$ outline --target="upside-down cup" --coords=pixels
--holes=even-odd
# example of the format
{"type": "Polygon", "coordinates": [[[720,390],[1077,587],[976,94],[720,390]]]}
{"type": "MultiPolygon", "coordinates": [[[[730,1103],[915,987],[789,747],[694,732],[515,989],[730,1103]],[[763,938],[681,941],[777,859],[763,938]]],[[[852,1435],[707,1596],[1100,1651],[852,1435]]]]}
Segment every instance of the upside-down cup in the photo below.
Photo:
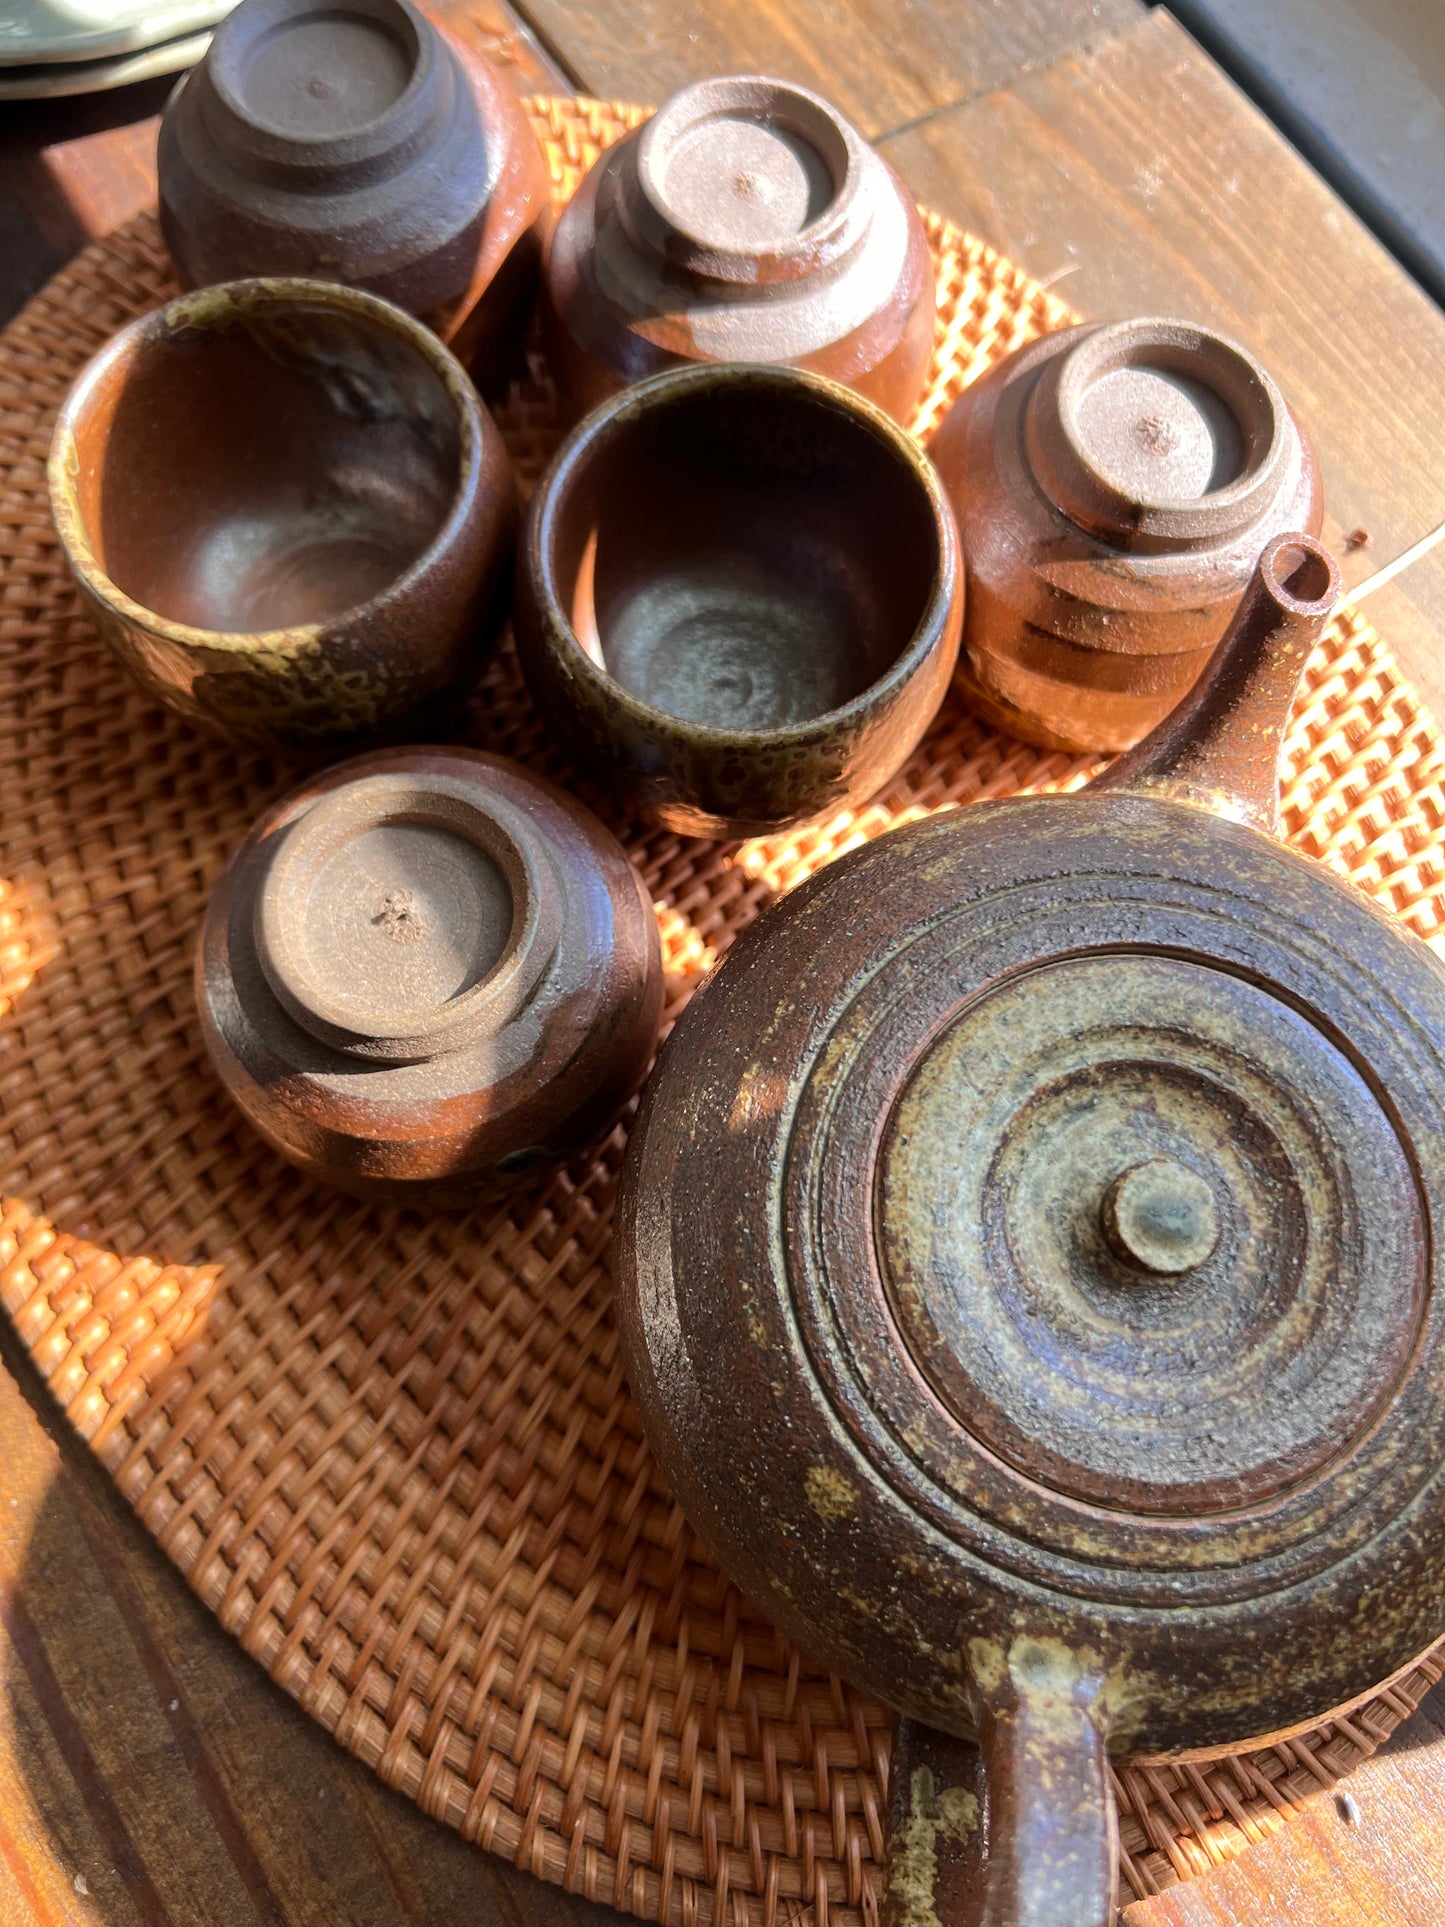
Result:
{"type": "Polygon", "coordinates": [[[833,105],[808,90],[767,76],[712,77],[679,90],[650,120],[603,153],[559,217],[546,251],[543,314],[549,361],[576,415],[618,388],[680,361],[769,361],[804,367],[854,387],[906,422],[920,397],[932,356],[935,272],[922,219],[902,182],[833,105]]]}
{"type": "Polygon", "coordinates": [[[205,288],[140,318],[118,333],[82,371],[60,411],[49,461],[49,490],[55,524],[88,613],[115,653],[148,692],[182,714],[237,741],[299,753],[435,733],[478,674],[505,618],[518,513],[515,479],[500,434],[457,360],[421,322],[374,295],[322,281],[258,280],[205,288]]]}
{"type": "Polygon", "coordinates": [[[743,364],[671,369],[601,405],[566,441],[535,495],[524,527],[515,624],[522,671],[541,714],[580,770],[664,825],[695,836],[743,836],[776,832],[871,797],[906,760],[938,710],[956,662],[965,588],[958,539],[949,504],[927,458],[885,412],[839,384],[796,370],[743,364]]]}
{"type": "Polygon", "coordinates": [[[268,809],[236,851],[209,901],[196,960],[196,990],[206,1048],[233,1101],[277,1150],[313,1176],[357,1195],[447,1204],[495,1195],[605,1133],[642,1078],[655,1047],[662,1002],[662,956],[652,903],[623,849],[594,816],[553,786],[508,760],[463,747],[375,751],[314,777],[268,809]]]}
{"type": "Polygon", "coordinates": [[[1189,692],[1228,625],[1267,541],[1286,531],[1318,532],[1324,512],[1319,467],[1309,439],[1268,371],[1238,343],[1185,320],[1149,318],[1060,330],[1016,350],[963,392],[929,446],[958,517],[971,582],[960,678],[979,713],[1014,735],[1053,748],[1123,750],[1139,741],[1189,692]]]}
{"type": "Polygon", "coordinates": [[[443,31],[407,0],[245,0],[221,25],[204,60],[175,88],[162,121],[157,158],[162,229],[182,283],[194,287],[259,275],[331,278],[382,295],[425,319],[484,382],[507,367],[531,309],[541,257],[540,224],[550,213],[546,164],[516,94],[484,58],[443,31]]]}

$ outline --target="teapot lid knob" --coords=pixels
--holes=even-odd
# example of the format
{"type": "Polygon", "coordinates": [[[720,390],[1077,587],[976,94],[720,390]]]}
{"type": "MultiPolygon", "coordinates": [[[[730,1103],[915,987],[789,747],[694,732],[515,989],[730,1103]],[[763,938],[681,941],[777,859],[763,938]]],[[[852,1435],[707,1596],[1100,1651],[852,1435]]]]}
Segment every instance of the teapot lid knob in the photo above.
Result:
{"type": "Polygon", "coordinates": [[[1109,1242],[1119,1256],[1153,1276],[1178,1276],[1194,1269],[1209,1258],[1218,1243],[1219,1227],[1213,1194],[1206,1180],[1186,1166],[1166,1158],[1144,1160],[1123,1172],[1110,1184],[1101,1208],[1101,1225],[1109,1242]]]}

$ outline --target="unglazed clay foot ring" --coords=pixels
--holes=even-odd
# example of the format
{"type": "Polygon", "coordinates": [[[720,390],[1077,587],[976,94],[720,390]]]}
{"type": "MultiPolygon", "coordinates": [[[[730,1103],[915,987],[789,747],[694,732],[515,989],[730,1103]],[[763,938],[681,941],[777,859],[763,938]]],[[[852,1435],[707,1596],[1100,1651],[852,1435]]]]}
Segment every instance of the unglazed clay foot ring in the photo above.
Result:
{"type": "Polygon", "coordinates": [[[509,1020],[535,988],[556,947],[559,923],[554,891],[543,886],[524,828],[504,800],[489,796],[485,810],[462,783],[446,777],[377,774],[334,791],[286,828],[257,897],[254,932],[259,963],[277,1000],[306,1032],[346,1054],[392,1062],[419,1061],[466,1044],[509,1020]]]}

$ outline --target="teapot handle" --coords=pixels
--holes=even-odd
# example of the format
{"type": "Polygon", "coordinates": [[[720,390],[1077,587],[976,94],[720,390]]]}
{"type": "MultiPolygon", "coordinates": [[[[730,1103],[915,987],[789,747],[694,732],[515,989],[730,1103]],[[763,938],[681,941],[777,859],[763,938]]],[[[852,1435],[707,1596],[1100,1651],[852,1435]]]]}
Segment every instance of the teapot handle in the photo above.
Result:
{"type": "Polygon", "coordinates": [[[980,1748],[907,1719],[901,1719],[891,1775],[890,1826],[882,1927],[1113,1927],[1117,1910],[1117,1817],[1107,1762],[1101,1674],[1054,1641],[1016,1639],[1006,1653],[997,1647],[973,1658],[974,1698],[980,1748]]]}
{"type": "Polygon", "coordinates": [[[1278,760],[1293,698],[1305,661],[1339,600],[1341,580],[1337,565],[1325,545],[1307,532],[1278,534],[1264,549],[1233,619],[1192,691],[1135,748],[1122,754],[1090,787],[1091,792],[1120,791],[1192,804],[1279,835],[1278,760]]]}

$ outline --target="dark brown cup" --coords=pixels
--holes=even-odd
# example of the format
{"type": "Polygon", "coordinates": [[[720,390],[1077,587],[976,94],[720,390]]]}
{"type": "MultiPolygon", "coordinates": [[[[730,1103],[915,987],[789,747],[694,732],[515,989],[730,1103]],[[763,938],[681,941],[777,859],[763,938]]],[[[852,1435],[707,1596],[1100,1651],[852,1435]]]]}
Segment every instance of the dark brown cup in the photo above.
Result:
{"type": "Polygon", "coordinates": [[[937,712],[955,665],[965,589],[957,535],[946,497],[926,457],[885,412],[838,384],[792,369],[744,364],[684,367],[663,373],[603,404],[564,443],[533,499],[523,533],[515,623],[520,663],[537,707],[581,771],[668,827],[699,836],[768,834],[867,799],[899,769],[937,712]]]}
{"type": "Polygon", "coordinates": [[[494,363],[503,363],[529,317],[541,256],[539,221],[550,212],[546,164],[517,97],[484,58],[452,39],[407,0],[245,0],[219,27],[204,61],[175,88],[163,118],[157,157],[162,227],[180,278],[189,288],[256,276],[304,276],[362,286],[422,316],[482,378],[494,363]]]}
{"type": "Polygon", "coordinates": [[[588,811],[520,766],[475,750],[412,748],[372,753],[324,773],[270,808],[237,850],[209,902],[196,962],[196,989],[206,1046],[234,1101],[281,1154],[316,1176],[356,1194],[449,1202],[494,1195],[604,1133],[642,1079],[656,1043],[663,994],[660,944],[651,902],[622,848],[588,811]]]}
{"type": "Polygon", "coordinates": [[[141,685],[180,713],[235,740],[299,753],[437,732],[478,673],[505,618],[518,509],[515,479],[500,434],[458,362],[423,324],[378,297],[334,284],[277,280],[226,284],[183,297],[127,326],[82,370],[57,419],[48,472],[52,512],[72,572],[96,627],[141,685]]]}
{"type": "Polygon", "coordinates": [[[544,319],[549,361],[575,414],[596,405],[619,387],[682,361],[769,361],[804,367],[852,386],[907,422],[922,392],[932,353],[935,289],[931,255],[918,209],[894,172],[832,105],[803,87],[755,75],[706,79],[679,91],[644,126],[620,140],[596,162],[559,218],[546,253],[544,319]]]}

